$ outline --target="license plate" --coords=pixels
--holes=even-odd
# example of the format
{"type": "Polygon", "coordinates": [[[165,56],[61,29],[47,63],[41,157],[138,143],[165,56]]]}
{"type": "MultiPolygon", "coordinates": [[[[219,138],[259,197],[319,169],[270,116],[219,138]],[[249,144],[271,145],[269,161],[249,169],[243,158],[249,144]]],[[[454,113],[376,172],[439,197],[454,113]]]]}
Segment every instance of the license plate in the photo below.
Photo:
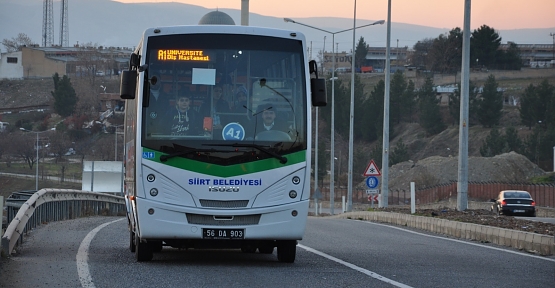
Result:
{"type": "Polygon", "coordinates": [[[202,231],[203,235],[203,239],[244,239],[244,229],[211,229],[203,228],[202,231]]]}
{"type": "Polygon", "coordinates": [[[514,213],[523,213],[526,211],[524,210],[513,210],[514,213]]]}

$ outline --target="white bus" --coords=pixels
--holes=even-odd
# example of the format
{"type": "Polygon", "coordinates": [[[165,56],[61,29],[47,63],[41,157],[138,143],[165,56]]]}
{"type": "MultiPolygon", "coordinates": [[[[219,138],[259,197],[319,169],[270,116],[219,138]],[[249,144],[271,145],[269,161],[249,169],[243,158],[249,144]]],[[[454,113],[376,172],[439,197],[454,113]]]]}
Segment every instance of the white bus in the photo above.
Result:
{"type": "Polygon", "coordinates": [[[295,259],[297,241],[303,238],[309,205],[311,154],[311,106],[326,106],[325,81],[318,77],[315,61],[307,61],[305,37],[299,32],[246,26],[201,25],[151,28],[146,30],[138,46],[130,58],[129,70],[121,74],[121,98],[125,99],[125,193],[127,201],[130,236],[129,249],[136,254],[137,261],[148,261],[165,246],[177,248],[235,248],[247,252],[272,253],[276,247],[278,261],[292,263],[295,259]]]}

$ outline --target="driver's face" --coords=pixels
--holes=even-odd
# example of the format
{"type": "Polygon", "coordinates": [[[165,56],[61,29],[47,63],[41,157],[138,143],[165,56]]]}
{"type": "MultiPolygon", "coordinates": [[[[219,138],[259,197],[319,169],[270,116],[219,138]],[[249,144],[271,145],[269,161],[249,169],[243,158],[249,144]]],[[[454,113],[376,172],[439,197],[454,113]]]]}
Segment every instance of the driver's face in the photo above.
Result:
{"type": "Polygon", "coordinates": [[[266,125],[270,125],[274,122],[275,116],[275,112],[271,110],[265,110],[262,114],[263,120],[266,125]]]}

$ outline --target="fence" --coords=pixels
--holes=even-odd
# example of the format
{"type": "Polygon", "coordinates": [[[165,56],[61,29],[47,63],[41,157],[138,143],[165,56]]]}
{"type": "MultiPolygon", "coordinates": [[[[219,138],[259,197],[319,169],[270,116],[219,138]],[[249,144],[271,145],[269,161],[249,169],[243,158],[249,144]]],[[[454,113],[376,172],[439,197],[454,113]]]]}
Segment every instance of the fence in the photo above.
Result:
{"type": "MultiPolygon", "coordinates": [[[[555,185],[553,184],[510,183],[490,182],[468,182],[468,199],[476,201],[488,201],[496,198],[501,190],[524,190],[529,192],[536,203],[536,206],[547,207],[555,207],[555,185]]],[[[428,204],[448,199],[457,196],[457,182],[453,182],[425,188],[416,191],[417,204],[428,204]]]]}
{"type": "MultiPolygon", "coordinates": [[[[508,183],[492,182],[468,182],[468,199],[475,201],[488,201],[497,197],[500,190],[524,190],[529,192],[535,201],[537,206],[546,207],[555,207],[555,184],[508,183]]],[[[457,197],[457,182],[450,182],[416,190],[416,204],[428,204],[446,200],[457,197]]],[[[388,205],[410,205],[410,190],[397,190],[389,190],[388,197],[388,205]]],[[[370,202],[366,193],[366,189],[355,188],[353,191],[353,202],[366,204],[370,202]]],[[[340,202],[343,196],[347,197],[347,187],[337,187],[333,190],[335,195],[334,200],[340,202]]],[[[322,195],[322,200],[330,200],[329,187],[319,188],[322,195]]]]}
{"type": "Polygon", "coordinates": [[[23,234],[41,224],[56,221],[94,215],[125,215],[126,208],[124,199],[123,197],[102,193],[89,192],[77,190],[65,189],[42,189],[37,192],[33,191],[27,191],[15,192],[6,199],[7,213],[7,221],[8,225],[1,240],[2,252],[3,256],[9,256],[15,247],[23,242],[23,234]]]}

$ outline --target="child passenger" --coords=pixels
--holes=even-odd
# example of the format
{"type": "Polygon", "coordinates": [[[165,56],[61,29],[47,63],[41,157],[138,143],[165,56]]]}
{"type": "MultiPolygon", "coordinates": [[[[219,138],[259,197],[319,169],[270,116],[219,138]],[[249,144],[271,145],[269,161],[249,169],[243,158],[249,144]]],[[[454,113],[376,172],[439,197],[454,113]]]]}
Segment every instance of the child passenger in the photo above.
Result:
{"type": "Polygon", "coordinates": [[[198,112],[191,108],[191,99],[190,95],[184,94],[180,94],[176,99],[176,104],[174,108],[170,110],[166,117],[165,125],[167,125],[168,134],[173,136],[194,135],[200,135],[202,132],[202,120],[198,112]]]}

